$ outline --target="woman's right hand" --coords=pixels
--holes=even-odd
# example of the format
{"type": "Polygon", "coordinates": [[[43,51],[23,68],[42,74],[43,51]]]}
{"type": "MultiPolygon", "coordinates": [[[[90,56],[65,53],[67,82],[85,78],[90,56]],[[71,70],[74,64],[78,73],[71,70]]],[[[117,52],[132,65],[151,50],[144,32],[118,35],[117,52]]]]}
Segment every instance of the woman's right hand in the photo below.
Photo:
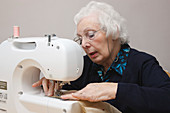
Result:
{"type": "Polygon", "coordinates": [[[56,85],[55,81],[49,80],[44,77],[42,78],[38,81],[33,84],[32,83],[32,87],[37,87],[42,85],[43,87],[43,89],[45,93],[45,95],[49,96],[53,96],[54,94],[54,90],[56,85]]]}

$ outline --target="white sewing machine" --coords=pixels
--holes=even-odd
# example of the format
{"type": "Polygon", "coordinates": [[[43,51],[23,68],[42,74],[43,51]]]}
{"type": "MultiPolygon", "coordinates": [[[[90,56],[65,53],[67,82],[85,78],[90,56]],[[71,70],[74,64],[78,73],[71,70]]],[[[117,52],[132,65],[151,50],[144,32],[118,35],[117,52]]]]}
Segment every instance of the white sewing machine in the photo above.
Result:
{"type": "Polygon", "coordinates": [[[9,39],[5,41],[0,44],[0,113],[80,113],[80,106],[77,101],[66,101],[50,97],[45,96],[42,91],[41,87],[33,88],[32,85],[35,82],[39,80],[40,71],[42,72],[47,79],[55,80],[60,81],[71,81],[75,80],[82,74],[83,66],[83,52],[80,46],[75,42],[68,39],[64,39],[55,37],[49,37],[41,37],[23,38],[19,38],[9,39]]]}

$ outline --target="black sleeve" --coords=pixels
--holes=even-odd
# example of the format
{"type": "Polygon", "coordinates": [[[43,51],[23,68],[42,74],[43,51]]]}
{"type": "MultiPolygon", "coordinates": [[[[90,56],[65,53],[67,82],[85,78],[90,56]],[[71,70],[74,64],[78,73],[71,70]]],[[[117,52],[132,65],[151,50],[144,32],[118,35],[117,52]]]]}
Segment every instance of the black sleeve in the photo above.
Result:
{"type": "Polygon", "coordinates": [[[170,113],[170,79],[168,76],[161,67],[157,61],[154,57],[153,57],[143,62],[139,72],[141,75],[141,85],[129,83],[118,83],[118,88],[116,96],[116,98],[120,103],[124,104],[133,110],[138,113],[170,113]]]}

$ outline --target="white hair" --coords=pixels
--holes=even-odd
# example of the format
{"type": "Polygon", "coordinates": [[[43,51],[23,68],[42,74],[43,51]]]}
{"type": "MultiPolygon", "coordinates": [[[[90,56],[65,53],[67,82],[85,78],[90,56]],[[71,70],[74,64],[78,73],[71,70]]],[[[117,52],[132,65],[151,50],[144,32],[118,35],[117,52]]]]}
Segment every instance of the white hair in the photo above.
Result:
{"type": "Polygon", "coordinates": [[[114,36],[117,32],[118,30],[119,32],[119,37],[121,41],[122,44],[127,43],[129,42],[128,37],[128,36],[125,24],[123,23],[125,23],[125,19],[116,11],[114,9],[112,6],[105,3],[93,1],[92,1],[87,4],[88,5],[84,7],[75,15],[74,20],[74,21],[76,25],[76,29],[77,29],[77,25],[81,19],[83,19],[85,17],[89,16],[94,13],[98,14],[99,23],[101,27],[102,30],[103,28],[106,32],[106,37],[110,36],[108,35],[112,35],[114,36]]]}

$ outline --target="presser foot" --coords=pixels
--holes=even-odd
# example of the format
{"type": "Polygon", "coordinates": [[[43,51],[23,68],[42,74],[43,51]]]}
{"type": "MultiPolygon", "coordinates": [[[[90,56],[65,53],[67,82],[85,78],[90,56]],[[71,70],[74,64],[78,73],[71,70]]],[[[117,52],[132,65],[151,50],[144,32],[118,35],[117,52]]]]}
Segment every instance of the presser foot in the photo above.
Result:
{"type": "Polygon", "coordinates": [[[50,97],[61,99],[61,95],[65,94],[61,91],[55,91],[53,96],[50,97]]]}
{"type": "Polygon", "coordinates": [[[59,90],[54,92],[54,96],[60,96],[64,94],[62,91],[59,90]]]}

